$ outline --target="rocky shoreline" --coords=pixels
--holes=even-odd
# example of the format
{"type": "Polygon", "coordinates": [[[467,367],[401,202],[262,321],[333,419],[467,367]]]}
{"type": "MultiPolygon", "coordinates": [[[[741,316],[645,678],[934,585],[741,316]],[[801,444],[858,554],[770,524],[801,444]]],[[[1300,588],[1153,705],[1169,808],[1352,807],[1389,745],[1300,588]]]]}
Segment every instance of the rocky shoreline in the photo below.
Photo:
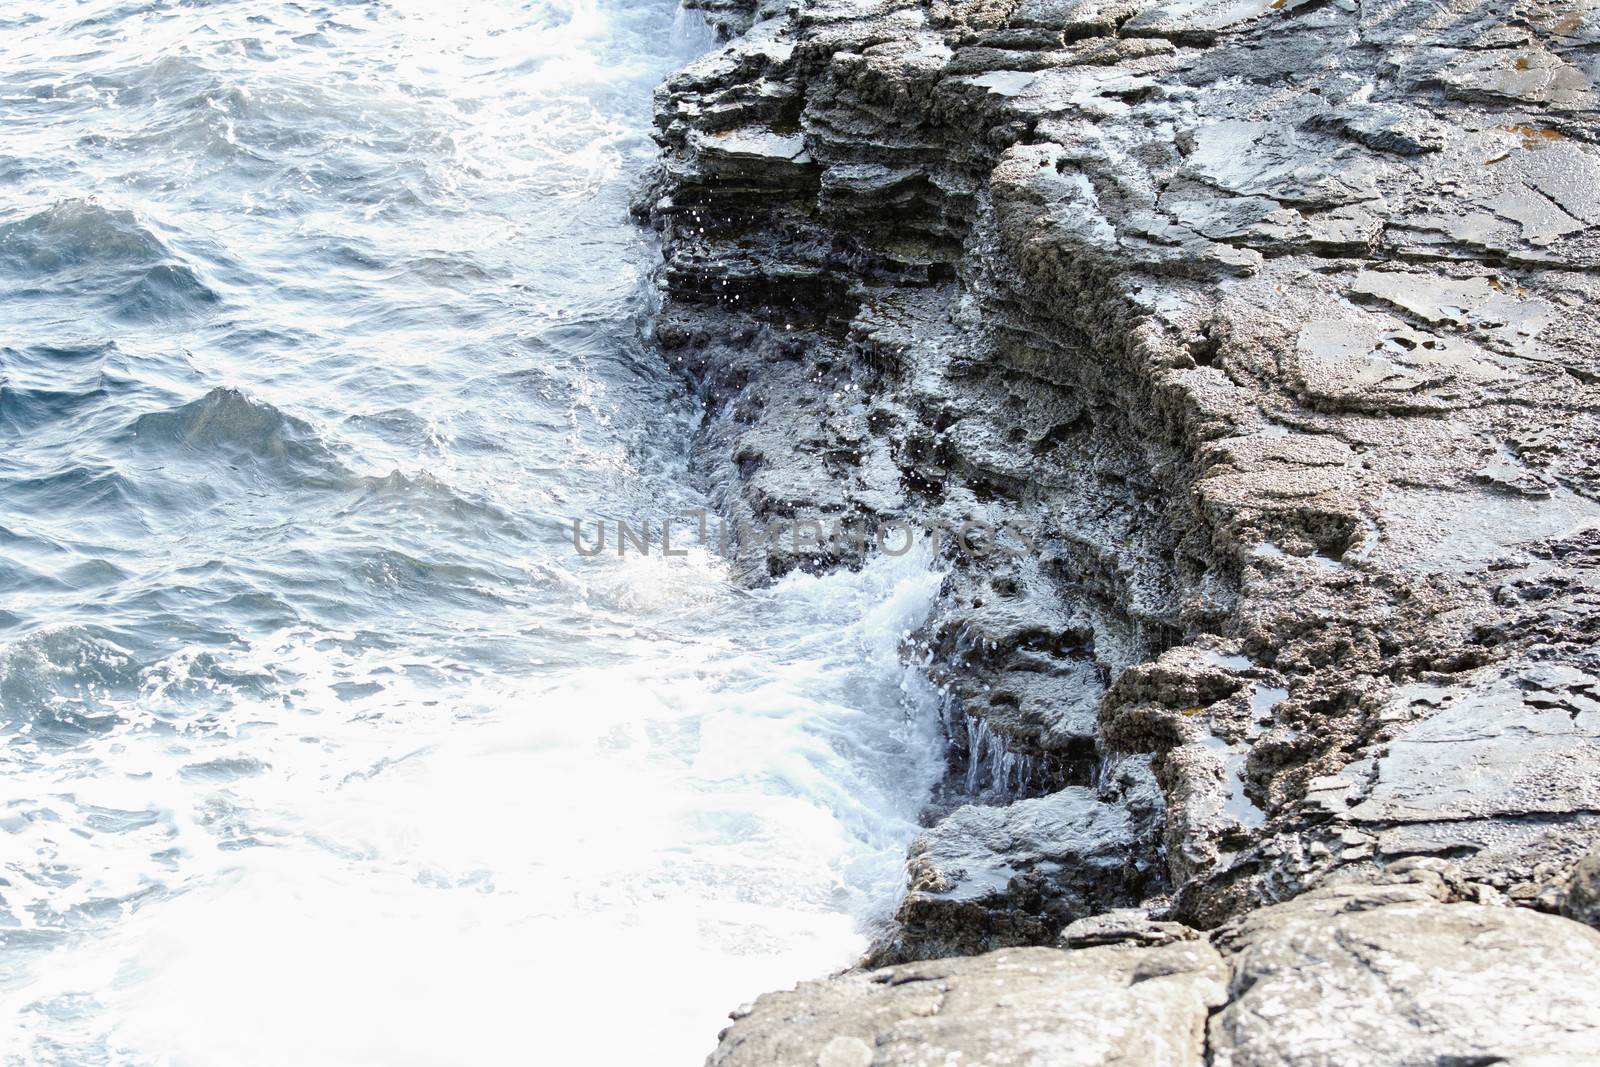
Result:
{"type": "MultiPolygon", "coordinates": [[[[705,460],[726,512],[754,523],[860,519],[1025,532],[1028,552],[948,552],[950,571],[934,620],[906,645],[944,692],[951,772],[909,857],[907,896],[862,970],[763,998],[725,1033],[716,1064],[1452,1064],[1600,1062],[1600,575],[1600,96],[1600,14],[1577,4],[1393,0],[817,0],[705,0],[726,45],[672,77],[657,95],[661,171],[638,209],[664,237],[659,344],[708,402],[705,460]]],[[[849,567],[860,545],[787,541],[742,559],[752,581],[799,568],[849,567]]]]}

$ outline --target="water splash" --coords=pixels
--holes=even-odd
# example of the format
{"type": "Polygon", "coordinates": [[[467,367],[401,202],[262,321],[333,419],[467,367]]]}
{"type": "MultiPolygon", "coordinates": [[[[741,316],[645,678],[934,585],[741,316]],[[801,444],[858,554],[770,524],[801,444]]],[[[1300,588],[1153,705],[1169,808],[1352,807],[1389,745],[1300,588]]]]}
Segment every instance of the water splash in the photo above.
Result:
{"type": "Polygon", "coordinates": [[[567,538],[574,514],[653,514],[705,505],[690,459],[701,414],[642,340],[657,249],[627,218],[628,196],[655,152],[648,135],[652,86],[708,37],[669,4],[600,1],[164,4],[97,1],[0,17],[0,96],[7,100],[8,141],[0,149],[0,289],[9,327],[0,358],[0,779],[0,1047],[14,1064],[397,1064],[519,1060],[696,1063],[730,1009],[757,992],[848,964],[892,907],[917,812],[941,769],[935,703],[897,658],[939,585],[928,558],[881,559],[857,574],[792,578],[757,593],[737,588],[715,556],[579,559],[567,538]]]}

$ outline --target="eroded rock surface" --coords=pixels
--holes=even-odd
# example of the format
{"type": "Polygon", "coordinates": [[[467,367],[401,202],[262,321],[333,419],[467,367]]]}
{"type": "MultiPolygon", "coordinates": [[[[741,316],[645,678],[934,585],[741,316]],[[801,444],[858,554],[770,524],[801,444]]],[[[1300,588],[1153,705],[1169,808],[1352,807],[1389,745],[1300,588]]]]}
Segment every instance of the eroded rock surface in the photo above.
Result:
{"type": "Polygon", "coordinates": [[[1569,875],[1561,905],[1562,914],[1600,930],[1600,847],[1597,847],[1575,865],[1569,875]]]}
{"type": "MultiPolygon", "coordinates": [[[[1081,920],[1109,910],[1212,930],[1303,894],[1448,862],[1452,903],[1417,913],[1450,937],[1471,937],[1464,906],[1585,916],[1600,820],[1600,178],[1600,13],[1571,2],[1439,0],[721,0],[705,5],[729,43],[670,79],[657,96],[661,175],[639,208],[663,233],[665,299],[656,339],[708,402],[707,472],[729,517],[754,524],[896,520],[937,536],[949,571],[933,621],[906,646],[940,690],[952,766],[911,857],[908,896],[878,962],[1056,943],[1081,920]]],[[[741,554],[749,577],[854,564],[865,548],[848,537],[789,538],[741,554]]],[[[1279,1062],[1243,1043],[1234,1062],[1279,1062]]],[[[1600,1006],[1573,1006],[1584,1034],[1600,1006]]],[[[1546,1055],[1533,1038],[1512,1060],[1546,1055]]]]}

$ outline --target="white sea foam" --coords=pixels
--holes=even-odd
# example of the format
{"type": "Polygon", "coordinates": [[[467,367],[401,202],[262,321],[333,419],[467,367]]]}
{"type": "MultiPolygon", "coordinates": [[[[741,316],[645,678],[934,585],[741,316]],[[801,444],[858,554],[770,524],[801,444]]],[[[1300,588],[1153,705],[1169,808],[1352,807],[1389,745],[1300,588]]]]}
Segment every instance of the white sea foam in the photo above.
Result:
{"type": "Polygon", "coordinates": [[[901,664],[898,645],[926,611],[940,579],[926,553],[744,591],[714,555],[579,558],[568,540],[572,515],[650,516],[707,503],[688,472],[700,412],[640,339],[657,251],[627,216],[627,199],[651,158],[650,89],[709,38],[668,4],[601,0],[163,5],[96,0],[83,5],[0,9],[1,226],[27,254],[0,255],[0,315],[6,316],[0,457],[0,1048],[8,1064],[378,1065],[464,1063],[696,1064],[730,1010],[756,993],[849,964],[893,906],[918,809],[942,768],[933,700],[901,664]]]}
{"type": "MultiPolygon", "coordinates": [[[[636,636],[618,662],[509,686],[485,676],[465,686],[395,684],[409,657],[352,660],[299,633],[280,634],[225,664],[242,675],[293,663],[296,698],[234,708],[235,729],[162,731],[137,722],[78,748],[76,766],[28,776],[54,817],[28,820],[12,841],[75,869],[84,880],[73,891],[38,893],[12,910],[49,927],[51,913],[122,899],[87,935],[35,960],[2,1006],[24,1036],[44,1029],[155,1062],[401,1064],[556,1057],[558,1062],[691,1062],[703,1053],[725,1012],[752,994],[849,963],[894,898],[918,803],[939,772],[934,708],[899,662],[897,644],[925,613],[939,581],[926,558],[878,559],[860,574],[790,578],[768,591],[703,598],[693,625],[636,636]],[[94,833],[97,817],[147,820],[141,830],[94,833]],[[75,1000],[87,1017],[68,1021],[43,1006],[75,1000]],[[385,686],[371,697],[340,697],[352,681],[385,686]],[[141,889],[159,885],[164,899],[138,902],[141,889]],[[218,839],[254,846],[222,851],[218,839]]],[[[657,561],[696,596],[713,562],[657,561]]]]}

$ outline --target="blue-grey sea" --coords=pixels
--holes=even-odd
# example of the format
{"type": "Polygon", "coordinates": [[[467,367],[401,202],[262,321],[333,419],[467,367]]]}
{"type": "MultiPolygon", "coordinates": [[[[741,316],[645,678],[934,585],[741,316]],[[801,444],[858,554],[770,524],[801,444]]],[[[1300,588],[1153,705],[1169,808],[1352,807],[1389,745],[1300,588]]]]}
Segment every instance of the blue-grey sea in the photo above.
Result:
{"type": "Polygon", "coordinates": [[[653,86],[711,44],[698,20],[659,0],[154,0],[0,1],[0,1050],[6,1064],[340,1065],[696,1064],[729,1011],[759,992],[849,964],[893,905],[917,811],[942,767],[929,697],[901,664],[898,642],[925,614],[940,579],[923,556],[879,560],[862,571],[741,590],[716,554],[579,557],[570,542],[573,517],[653,515],[706,504],[691,457],[703,413],[647,342],[658,250],[626,209],[656,153],[649,135],[653,86]]]}

